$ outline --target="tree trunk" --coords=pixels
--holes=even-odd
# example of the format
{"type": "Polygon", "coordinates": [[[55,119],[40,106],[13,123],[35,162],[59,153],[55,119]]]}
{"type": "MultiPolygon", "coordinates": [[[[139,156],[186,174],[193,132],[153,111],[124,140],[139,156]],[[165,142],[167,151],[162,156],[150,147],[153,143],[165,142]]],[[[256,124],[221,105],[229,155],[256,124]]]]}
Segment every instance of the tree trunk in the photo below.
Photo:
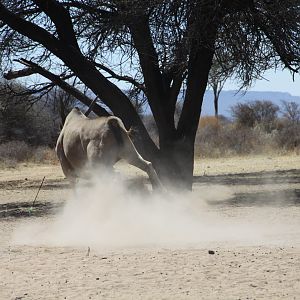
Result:
{"type": "Polygon", "coordinates": [[[215,93],[214,98],[214,102],[215,116],[217,120],[219,115],[218,108],[218,97],[215,93]]]}
{"type": "Polygon", "coordinates": [[[161,148],[158,158],[154,163],[154,164],[163,183],[168,186],[174,187],[181,190],[191,190],[193,182],[194,156],[194,139],[189,138],[185,138],[178,140],[174,139],[174,140],[164,144],[163,148],[161,148]]]}

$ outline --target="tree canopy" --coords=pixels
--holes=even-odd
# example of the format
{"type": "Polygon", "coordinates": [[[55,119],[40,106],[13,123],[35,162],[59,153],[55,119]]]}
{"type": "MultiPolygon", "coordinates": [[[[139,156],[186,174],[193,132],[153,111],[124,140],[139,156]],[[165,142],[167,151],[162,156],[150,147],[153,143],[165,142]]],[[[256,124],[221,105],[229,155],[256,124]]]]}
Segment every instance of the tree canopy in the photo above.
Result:
{"type": "Polygon", "coordinates": [[[127,127],[134,126],[138,128],[141,138],[135,143],[144,156],[155,163],[172,159],[174,166],[173,173],[180,174],[191,182],[193,166],[193,145],[200,115],[202,102],[208,79],[208,75],[214,59],[223,68],[224,72],[231,72],[245,85],[249,84],[266,70],[272,67],[285,67],[293,73],[298,71],[300,60],[300,0],[273,1],[267,0],[154,0],[147,1],[127,0],[4,0],[0,3],[0,40],[1,64],[4,71],[18,68],[17,61],[27,64],[25,69],[16,71],[11,78],[31,75],[37,72],[38,67],[48,71],[48,81],[30,86],[33,93],[41,93],[59,82],[63,85],[71,81],[76,83],[78,91],[90,90],[101,100],[94,110],[99,114],[113,113],[121,118],[127,127]],[[139,93],[146,98],[158,127],[159,139],[159,148],[152,142],[140,118],[128,96],[133,94],[123,92],[129,89],[133,90],[135,95],[139,93]],[[183,105],[178,124],[174,122],[176,102],[184,89],[183,105]],[[183,166],[179,167],[177,161],[185,156],[183,166]]]}

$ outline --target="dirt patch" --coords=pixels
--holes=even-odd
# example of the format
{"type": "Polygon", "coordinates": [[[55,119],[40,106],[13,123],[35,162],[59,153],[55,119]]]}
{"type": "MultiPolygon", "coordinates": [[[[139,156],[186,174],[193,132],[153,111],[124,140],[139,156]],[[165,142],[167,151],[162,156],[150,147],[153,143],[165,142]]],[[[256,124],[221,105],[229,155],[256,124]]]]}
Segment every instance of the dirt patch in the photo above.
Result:
{"type": "MultiPolygon", "coordinates": [[[[116,206],[107,201],[81,203],[75,210],[68,210],[68,206],[73,206],[74,193],[56,166],[24,166],[15,171],[0,171],[0,277],[4,279],[0,284],[0,299],[105,299],[109,298],[122,299],[134,298],[179,299],[297,299],[300,292],[300,251],[299,158],[291,156],[275,158],[244,158],[197,162],[194,188],[192,201],[175,207],[165,199],[164,206],[157,206],[157,212],[152,205],[132,205],[137,201],[134,194],[116,206]],[[119,244],[115,248],[92,243],[93,240],[104,242],[104,235],[111,240],[119,241],[126,236],[143,241],[152,240],[153,244],[146,243],[119,244]],[[21,232],[36,243],[13,243],[16,232],[21,232]],[[69,214],[69,221],[52,231],[53,226],[64,212],[69,214]],[[33,210],[31,206],[43,176],[47,176],[33,210]],[[72,232],[72,240],[60,239],[60,245],[56,243],[59,235],[63,237],[66,232],[72,232]],[[176,245],[157,241],[158,237],[172,242],[172,236],[180,242],[176,245]],[[105,217],[109,223],[104,222],[105,217]]],[[[127,188],[140,186],[146,195],[141,201],[147,201],[147,187],[143,186],[146,177],[137,170],[120,164],[117,168],[129,180],[127,188]]],[[[88,193],[79,194],[82,201],[90,200],[88,193]]],[[[103,189],[97,188],[99,198],[103,189]]],[[[114,185],[116,192],[118,183],[114,185]]]]}

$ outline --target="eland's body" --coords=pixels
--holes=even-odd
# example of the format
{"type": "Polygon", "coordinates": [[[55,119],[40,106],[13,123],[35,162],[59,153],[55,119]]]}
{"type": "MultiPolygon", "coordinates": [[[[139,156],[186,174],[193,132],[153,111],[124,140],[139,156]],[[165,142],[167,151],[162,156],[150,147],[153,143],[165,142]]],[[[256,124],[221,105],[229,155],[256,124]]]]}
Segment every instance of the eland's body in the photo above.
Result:
{"type": "Polygon", "coordinates": [[[106,168],[112,168],[115,163],[120,159],[124,159],[130,164],[139,168],[147,173],[151,182],[154,187],[161,186],[160,182],[151,162],[144,160],[137,151],[130,138],[128,133],[120,119],[112,116],[108,117],[101,117],[93,119],[87,118],[79,109],[74,108],[67,117],[65,123],[57,141],[56,152],[60,161],[63,172],[68,179],[73,180],[80,175],[81,171],[86,168],[94,168],[98,166],[102,166],[106,168]]]}

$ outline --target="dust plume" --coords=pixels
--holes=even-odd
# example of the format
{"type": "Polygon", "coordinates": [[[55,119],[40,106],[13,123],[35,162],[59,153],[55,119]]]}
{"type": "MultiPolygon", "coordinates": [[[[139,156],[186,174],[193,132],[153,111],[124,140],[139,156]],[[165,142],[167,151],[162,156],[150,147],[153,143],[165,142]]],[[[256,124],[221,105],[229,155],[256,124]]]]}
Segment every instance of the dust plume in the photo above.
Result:
{"type": "MultiPolygon", "coordinates": [[[[238,212],[234,217],[230,217],[231,211],[227,208],[220,208],[206,203],[214,201],[220,202],[233,196],[231,190],[225,186],[201,187],[193,192],[182,193],[174,192],[158,193],[149,191],[146,186],[138,188],[131,184],[120,175],[105,175],[100,178],[95,176],[89,181],[78,185],[74,190],[71,197],[67,200],[63,209],[56,217],[45,224],[32,224],[19,226],[14,235],[14,242],[20,244],[60,246],[90,246],[100,248],[123,247],[153,247],[157,246],[174,247],[186,247],[220,242],[261,243],[270,230],[266,230],[267,226],[259,221],[264,220],[264,215],[259,219],[253,212],[246,216],[238,212]]],[[[278,228],[272,227],[272,232],[278,228]]]]}

